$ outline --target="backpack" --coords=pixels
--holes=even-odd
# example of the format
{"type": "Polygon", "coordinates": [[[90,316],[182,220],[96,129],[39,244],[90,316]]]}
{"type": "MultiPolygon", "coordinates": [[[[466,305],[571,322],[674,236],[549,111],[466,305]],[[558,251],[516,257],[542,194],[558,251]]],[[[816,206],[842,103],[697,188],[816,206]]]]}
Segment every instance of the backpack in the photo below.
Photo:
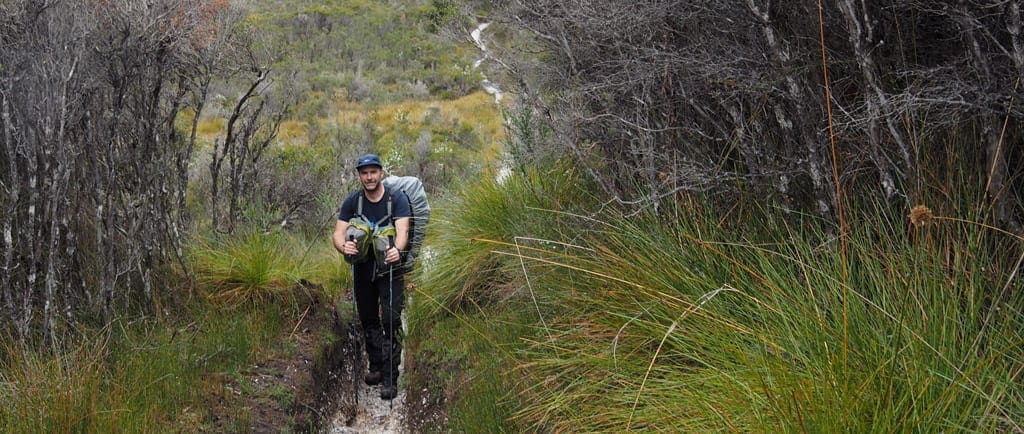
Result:
{"type": "Polygon", "coordinates": [[[387,270],[387,265],[384,260],[387,251],[394,242],[396,231],[391,221],[392,211],[391,195],[386,190],[384,199],[387,203],[387,215],[375,222],[366,217],[363,213],[363,195],[359,194],[355,215],[350,219],[346,234],[347,239],[356,243],[357,253],[353,255],[345,255],[345,260],[351,264],[359,264],[368,260],[371,253],[376,261],[378,270],[387,270]]]}
{"type": "Polygon", "coordinates": [[[356,264],[364,262],[368,259],[370,252],[370,241],[372,237],[375,225],[363,216],[360,212],[350,220],[346,232],[346,239],[355,242],[358,252],[353,255],[344,255],[345,261],[351,264],[356,264]]]}
{"type": "Polygon", "coordinates": [[[409,242],[406,250],[403,254],[401,268],[405,271],[411,270],[419,255],[419,250],[423,242],[429,222],[430,208],[426,193],[421,180],[414,176],[399,176],[389,175],[383,181],[386,190],[394,189],[405,193],[410,202],[411,214],[409,230],[409,242]]]}

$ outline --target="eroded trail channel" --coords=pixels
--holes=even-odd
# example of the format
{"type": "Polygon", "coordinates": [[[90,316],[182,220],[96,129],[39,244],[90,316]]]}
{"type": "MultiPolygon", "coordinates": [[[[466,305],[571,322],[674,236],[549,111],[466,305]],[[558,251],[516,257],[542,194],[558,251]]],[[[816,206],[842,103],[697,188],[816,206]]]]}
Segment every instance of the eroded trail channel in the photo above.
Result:
{"type": "Polygon", "coordinates": [[[332,418],[330,434],[350,434],[355,433],[368,434],[405,433],[404,426],[405,405],[407,394],[406,390],[400,388],[397,396],[391,401],[384,400],[379,397],[381,386],[368,386],[360,381],[358,403],[354,416],[347,415],[340,411],[332,418]]]}
{"type": "MultiPolygon", "coordinates": [[[[366,372],[366,361],[362,343],[362,331],[354,318],[339,325],[345,330],[338,330],[347,343],[338,358],[341,364],[336,373],[340,388],[336,389],[333,401],[338,403],[337,408],[333,415],[329,415],[321,432],[335,434],[393,434],[408,432],[405,421],[407,396],[407,390],[401,379],[406,376],[406,351],[402,355],[402,362],[399,369],[399,394],[391,401],[380,399],[381,385],[369,386],[364,383],[363,376],[366,372]]],[[[405,330],[405,321],[403,321],[403,335],[405,330]]]]}

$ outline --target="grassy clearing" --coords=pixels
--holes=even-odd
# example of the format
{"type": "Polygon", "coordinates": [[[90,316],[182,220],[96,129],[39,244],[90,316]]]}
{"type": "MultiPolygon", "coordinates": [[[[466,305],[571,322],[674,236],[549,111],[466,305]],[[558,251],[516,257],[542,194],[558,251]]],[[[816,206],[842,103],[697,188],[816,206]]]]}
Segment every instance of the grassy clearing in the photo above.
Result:
{"type": "MultiPolygon", "coordinates": [[[[499,161],[500,143],[505,137],[505,130],[500,113],[503,107],[495,104],[494,97],[480,90],[455,99],[443,100],[409,101],[371,106],[349,101],[340,96],[332,100],[333,111],[324,117],[297,119],[289,119],[282,123],[278,136],[281,146],[308,146],[311,121],[321,126],[346,126],[354,128],[368,128],[380,136],[379,153],[384,154],[398,146],[406,146],[407,137],[395,137],[429,130],[439,137],[462,134],[464,129],[470,130],[480,138],[483,147],[479,159],[486,161],[499,161]]],[[[200,121],[197,133],[204,142],[211,143],[226,127],[226,118],[205,118],[200,121]]],[[[183,122],[189,115],[183,115],[183,122]]]]}
{"type": "Polygon", "coordinates": [[[393,130],[400,127],[402,123],[433,124],[441,125],[462,122],[481,126],[488,136],[499,137],[504,134],[501,117],[498,111],[500,107],[496,106],[493,97],[482,91],[477,91],[465,96],[451,100],[409,101],[392,104],[385,104],[373,108],[351,103],[340,104],[332,120],[340,124],[360,124],[373,119],[376,127],[384,131],[393,130]]]}
{"type": "MultiPolygon", "coordinates": [[[[987,216],[961,204],[940,204],[950,210],[917,228],[907,221],[907,211],[863,203],[850,211],[845,241],[831,224],[741,203],[724,214],[700,205],[679,208],[666,215],[621,215],[610,209],[590,215],[586,191],[575,189],[571,171],[561,169],[509,180],[502,186],[487,182],[471,187],[445,207],[430,244],[437,255],[425,264],[420,290],[426,302],[414,308],[414,326],[429,329],[438,349],[455,344],[440,324],[475,331],[467,337],[502,351],[480,351],[466,366],[506,366],[502,360],[512,354],[515,367],[493,378],[498,390],[514,390],[516,409],[504,409],[508,423],[530,431],[615,432],[630,429],[665,431],[790,431],[835,432],[958,431],[979,432],[1018,431],[1024,426],[1021,293],[1018,272],[1021,240],[982,225],[987,216]],[[517,337],[494,337],[495,309],[520,312],[517,337]]],[[[506,393],[483,392],[489,398],[462,402],[477,407],[451,425],[464,427],[474,415],[496,411],[487,402],[512,402],[506,393]]]]}

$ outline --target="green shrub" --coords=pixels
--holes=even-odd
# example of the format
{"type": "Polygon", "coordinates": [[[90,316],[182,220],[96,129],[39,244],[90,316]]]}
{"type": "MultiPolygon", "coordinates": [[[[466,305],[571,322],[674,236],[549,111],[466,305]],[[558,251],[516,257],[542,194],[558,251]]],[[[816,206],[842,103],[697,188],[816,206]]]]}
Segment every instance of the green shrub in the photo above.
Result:
{"type": "Polygon", "coordinates": [[[589,196],[580,189],[581,180],[578,173],[566,166],[559,166],[549,171],[533,171],[510,176],[501,183],[494,179],[484,179],[478,182],[464,185],[461,190],[453,193],[446,202],[435,204],[425,244],[429,247],[419,268],[420,291],[433,302],[424,304],[424,318],[447,311],[456,312],[480,304],[489,305],[519,293],[525,293],[522,264],[516,255],[517,251],[532,254],[537,250],[564,252],[571,247],[554,243],[538,242],[539,239],[553,239],[574,221],[587,219],[573,211],[589,208],[589,196]]]}

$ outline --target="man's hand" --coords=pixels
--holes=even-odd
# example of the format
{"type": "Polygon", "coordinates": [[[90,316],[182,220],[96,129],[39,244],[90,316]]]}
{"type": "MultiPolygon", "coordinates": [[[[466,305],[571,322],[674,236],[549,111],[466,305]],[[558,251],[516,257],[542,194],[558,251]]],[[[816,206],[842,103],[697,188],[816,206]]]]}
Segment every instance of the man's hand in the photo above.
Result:
{"type": "Polygon", "coordinates": [[[355,255],[359,253],[355,242],[350,240],[345,242],[343,246],[342,253],[346,255],[355,255]]]}
{"type": "Polygon", "coordinates": [[[387,251],[385,258],[385,263],[392,264],[400,261],[401,257],[400,252],[396,247],[392,246],[387,251]]]}

